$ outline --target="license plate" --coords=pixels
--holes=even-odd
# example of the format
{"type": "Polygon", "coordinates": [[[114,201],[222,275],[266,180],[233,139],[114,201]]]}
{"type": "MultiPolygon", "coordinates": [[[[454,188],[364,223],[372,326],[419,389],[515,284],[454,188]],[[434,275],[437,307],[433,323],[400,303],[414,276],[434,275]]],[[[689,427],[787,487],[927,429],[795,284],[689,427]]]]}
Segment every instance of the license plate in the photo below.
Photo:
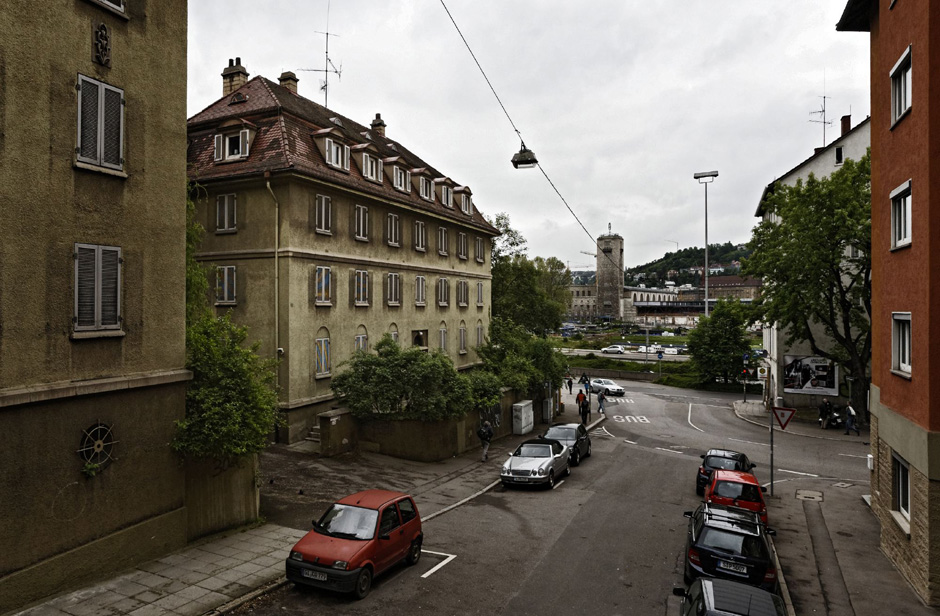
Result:
{"type": "Polygon", "coordinates": [[[719,568],[734,572],[744,574],[748,572],[746,566],[740,564],[724,561],[719,560],[717,564],[719,568]]]}
{"type": "Polygon", "coordinates": [[[521,482],[529,482],[529,478],[523,477],[518,477],[517,476],[516,481],[521,482]]]}
{"type": "Polygon", "coordinates": [[[323,572],[307,569],[302,569],[302,575],[303,577],[312,579],[318,581],[327,581],[327,575],[323,572]]]}

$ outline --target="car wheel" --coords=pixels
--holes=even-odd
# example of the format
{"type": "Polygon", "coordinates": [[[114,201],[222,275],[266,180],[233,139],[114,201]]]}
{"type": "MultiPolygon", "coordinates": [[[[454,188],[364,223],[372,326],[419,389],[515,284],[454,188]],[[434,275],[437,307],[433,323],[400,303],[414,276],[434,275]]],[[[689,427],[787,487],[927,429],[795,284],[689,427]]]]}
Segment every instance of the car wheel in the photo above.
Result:
{"type": "Polygon", "coordinates": [[[356,580],[354,591],[355,597],[360,600],[365,598],[369,593],[371,589],[372,577],[372,571],[364,566],[361,570],[356,580]]]}
{"type": "Polygon", "coordinates": [[[704,487],[697,484],[696,485],[696,494],[699,496],[704,496],[704,487]]]}
{"type": "Polygon", "coordinates": [[[421,555],[421,548],[422,542],[420,538],[415,538],[417,539],[413,540],[410,546],[408,554],[406,558],[406,563],[410,566],[417,564],[420,559],[421,555]]]}
{"type": "Polygon", "coordinates": [[[611,395],[610,394],[609,390],[607,389],[604,390],[604,395],[607,396],[611,395]]]}
{"type": "Polygon", "coordinates": [[[565,468],[564,477],[569,477],[571,473],[571,468],[569,463],[565,468]]]}
{"type": "Polygon", "coordinates": [[[571,463],[574,466],[579,466],[581,461],[581,457],[580,450],[576,448],[572,456],[571,463]]]}
{"type": "Polygon", "coordinates": [[[592,449],[590,441],[588,444],[587,454],[586,452],[585,457],[590,457],[592,453],[592,449]]]}
{"type": "Polygon", "coordinates": [[[552,469],[549,473],[548,484],[547,484],[549,489],[553,489],[555,486],[555,481],[554,470],[552,469]]]}

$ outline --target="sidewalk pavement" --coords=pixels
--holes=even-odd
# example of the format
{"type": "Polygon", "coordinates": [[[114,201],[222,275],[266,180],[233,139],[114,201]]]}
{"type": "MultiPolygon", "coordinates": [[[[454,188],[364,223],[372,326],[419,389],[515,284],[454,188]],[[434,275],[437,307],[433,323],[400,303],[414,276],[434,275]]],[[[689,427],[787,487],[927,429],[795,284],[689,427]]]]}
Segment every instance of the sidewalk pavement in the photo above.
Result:
{"type": "MultiPolygon", "coordinates": [[[[181,551],[142,564],[113,578],[44,601],[15,614],[19,616],[196,616],[229,612],[239,605],[284,583],[284,563],[291,547],[308,531],[274,523],[266,523],[259,526],[215,535],[196,542],[181,551]]],[[[537,423],[533,432],[524,436],[511,435],[493,441],[488,462],[481,463],[479,448],[440,463],[429,464],[399,460],[391,466],[387,456],[363,453],[353,459],[351,463],[362,468],[351,478],[342,471],[350,467],[350,460],[317,458],[313,479],[300,485],[290,484],[290,491],[303,494],[303,522],[294,524],[306,529],[310,518],[322,512],[326,505],[358,489],[380,486],[420,495],[421,515],[425,522],[499,483],[499,469],[505,457],[522,441],[544,430],[545,425],[537,423]],[[331,483],[330,476],[339,478],[331,483]]],[[[273,455],[285,454],[288,463],[296,463],[298,457],[310,462],[310,444],[303,441],[294,445],[275,445],[273,455]]],[[[287,484],[296,477],[287,477],[276,461],[269,465],[263,460],[261,469],[265,483],[287,484]]],[[[563,413],[552,421],[569,423],[579,421],[574,409],[574,396],[570,396],[563,413]]],[[[591,414],[593,426],[604,420],[596,412],[591,414]]]]}

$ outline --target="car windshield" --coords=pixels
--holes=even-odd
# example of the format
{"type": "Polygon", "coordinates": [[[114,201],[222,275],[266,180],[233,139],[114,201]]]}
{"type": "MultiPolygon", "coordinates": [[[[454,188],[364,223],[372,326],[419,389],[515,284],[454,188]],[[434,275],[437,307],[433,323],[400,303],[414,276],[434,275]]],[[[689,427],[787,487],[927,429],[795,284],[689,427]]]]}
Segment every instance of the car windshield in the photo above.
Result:
{"type": "Polygon", "coordinates": [[[737,468],[737,463],[734,459],[716,456],[708,456],[705,461],[706,465],[714,469],[733,470],[740,470],[737,468]]]}
{"type": "Polygon", "coordinates": [[[550,445],[528,444],[523,444],[516,450],[515,455],[520,457],[543,458],[548,458],[552,456],[550,445]]]}
{"type": "Polygon", "coordinates": [[[376,510],[341,504],[333,504],[314,526],[316,531],[326,535],[349,539],[364,540],[370,540],[374,536],[378,514],[376,510]]]}
{"type": "Polygon", "coordinates": [[[764,558],[765,554],[762,541],[757,536],[734,533],[714,528],[704,527],[698,541],[700,547],[753,558],[764,558]]]}
{"type": "Polygon", "coordinates": [[[564,427],[552,427],[546,432],[545,437],[548,438],[560,440],[568,440],[575,439],[576,437],[574,428],[564,427]]]}
{"type": "Polygon", "coordinates": [[[759,487],[755,485],[729,481],[718,481],[715,486],[714,493],[718,496],[748,502],[761,503],[759,487]]]}

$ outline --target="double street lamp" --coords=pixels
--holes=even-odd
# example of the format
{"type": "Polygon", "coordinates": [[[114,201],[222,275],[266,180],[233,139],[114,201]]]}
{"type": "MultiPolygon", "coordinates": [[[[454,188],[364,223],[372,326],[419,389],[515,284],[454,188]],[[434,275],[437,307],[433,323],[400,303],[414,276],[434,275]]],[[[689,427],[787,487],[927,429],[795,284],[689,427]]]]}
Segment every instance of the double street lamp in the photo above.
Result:
{"type": "Polygon", "coordinates": [[[713,171],[694,173],[694,179],[697,179],[699,183],[705,185],[705,266],[704,273],[705,305],[705,316],[709,317],[709,306],[708,283],[709,268],[708,257],[708,235],[707,212],[707,187],[718,175],[718,170],[713,171]]]}

